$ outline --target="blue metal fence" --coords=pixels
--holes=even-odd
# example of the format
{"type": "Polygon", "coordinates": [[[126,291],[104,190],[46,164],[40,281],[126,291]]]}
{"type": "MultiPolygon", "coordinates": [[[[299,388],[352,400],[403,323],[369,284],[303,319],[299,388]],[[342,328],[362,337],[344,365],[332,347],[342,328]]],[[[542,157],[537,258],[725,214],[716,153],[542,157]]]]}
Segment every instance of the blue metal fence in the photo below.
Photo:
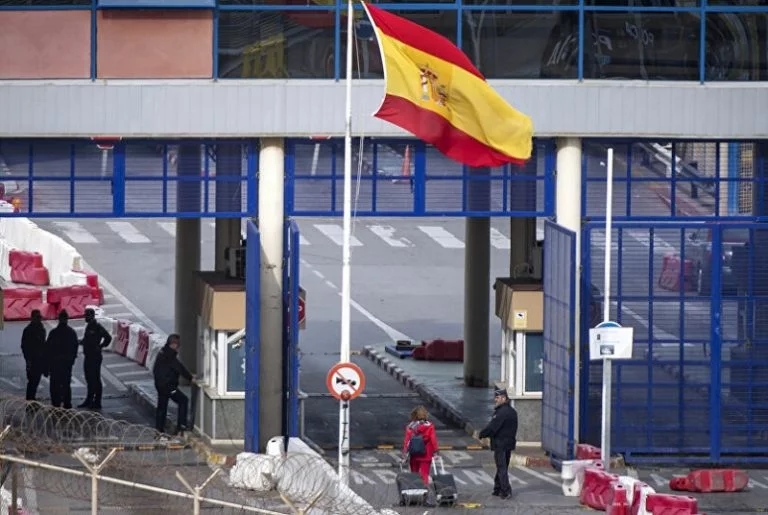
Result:
{"type": "Polygon", "coordinates": [[[574,433],[575,339],[575,308],[576,304],[575,287],[577,274],[576,267],[576,234],[548,220],[545,225],[544,252],[544,346],[542,414],[542,447],[552,456],[559,459],[572,459],[574,450],[574,433]]]}
{"type": "Polygon", "coordinates": [[[284,251],[283,294],[284,318],[286,322],[284,330],[283,353],[284,370],[283,379],[284,403],[283,410],[285,418],[284,423],[284,433],[291,437],[298,437],[300,420],[299,405],[299,371],[300,367],[299,346],[300,325],[299,320],[300,254],[300,231],[296,222],[290,219],[285,221],[284,251]]]}
{"type": "MultiPolygon", "coordinates": [[[[634,329],[633,359],[614,362],[612,439],[614,450],[633,460],[710,462],[768,462],[768,352],[768,281],[768,229],[764,225],[734,222],[726,223],[617,223],[612,236],[612,291],[601,300],[610,303],[611,319],[634,329]]],[[[586,312],[582,319],[582,401],[581,440],[599,445],[602,365],[588,360],[588,327],[586,312]]],[[[601,224],[588,224],[583,230],[583,283],[602,284],[605,234],[601,224]]]]}
{"type": "Polygon", "coordinates": [[[246,452],[259,452],[263,450],[259,448],[259,391],[260,345],[260,259],[261,255],[260,234],[256,224],[252,219],[247,222],[246,243],[246,332],[245,338],[246,352],[245,387],[245,421],[244,436],[246,452]]]}

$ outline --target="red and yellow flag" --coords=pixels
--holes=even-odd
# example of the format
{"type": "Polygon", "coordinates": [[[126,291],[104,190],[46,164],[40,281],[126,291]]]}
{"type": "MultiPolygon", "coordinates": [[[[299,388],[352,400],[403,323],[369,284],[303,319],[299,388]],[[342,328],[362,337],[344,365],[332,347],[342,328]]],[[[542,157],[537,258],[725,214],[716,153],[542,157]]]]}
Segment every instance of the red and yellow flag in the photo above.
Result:
{"type": "Polygon", "coordinates": [[[363,3],[375,30],[384,62],[386,93],[381,105],[374,116],[387,121],[402,128],[435,147],[450,158],[472,167],[491,167],[513,162],[522,163],[532,155],[533,123],[529,117],[510,106],[489,84],[465,54],[446,38],[417,24],[368,4],[363,3]]]}

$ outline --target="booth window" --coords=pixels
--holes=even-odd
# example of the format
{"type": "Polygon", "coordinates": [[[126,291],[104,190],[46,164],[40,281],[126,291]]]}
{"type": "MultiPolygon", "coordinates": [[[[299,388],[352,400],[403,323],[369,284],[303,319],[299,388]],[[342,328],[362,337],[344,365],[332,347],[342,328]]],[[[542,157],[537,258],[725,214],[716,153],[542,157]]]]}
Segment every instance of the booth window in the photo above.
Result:
{"type": "Polygon", "coordinates": [[[525,396],[538,396],[542,394],[543,390],[543,370],[544,346],[543,333],[537,332],[517,332],[515,340],[515,349],[517,357],[515,375],[515,391],[518,395],[525,396]]]}

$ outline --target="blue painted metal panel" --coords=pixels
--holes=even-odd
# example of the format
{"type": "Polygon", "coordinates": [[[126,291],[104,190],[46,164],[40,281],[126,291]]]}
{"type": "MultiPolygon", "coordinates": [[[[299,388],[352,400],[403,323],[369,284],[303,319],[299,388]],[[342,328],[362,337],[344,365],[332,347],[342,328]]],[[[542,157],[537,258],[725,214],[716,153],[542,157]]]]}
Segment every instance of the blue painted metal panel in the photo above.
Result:
{"type": "Polygon", "coordinates": [[[283,361],[284,365],[283,382],[283,434],[288,436],[295,437],[299,436],[300,415],[299,410],[299,334],[299,296],[300,274],[300,235],[298,224],[293,220],[289,219],[285,221],[284,232],[283,305],[285,325],[283,329],[283,361]]]}
{"type": "Polygon", "coordinates": [[[576,234],[548,220],[545,225],[544,254],[544,348],[542,414],[542,447],[552,456],[558,459],[572,459],[574,451],[574,432],[575,328],[576,234]]]}
{"type": "MultiPolygon", "coordinates": [[[[768,241],[768,228],[758,224],[733,222],[711,223],[637,223],[621,222],[614,225],[612,260],[616,264],[610,295],[596,291],[594,302],[611,302],[611,317],[626,327],[634,327],[633,359],[614,361],[612,440],[614,450],[635,461],[720,463],[768,461],[768,424],[764,399],[768,389],[768,329],[768,253],[763,249],[768,241]]],[[[581,439],[599,446],[602,373],[601,362],[589,362],[587,310],[582,309],[582,414],[581,439]]],[[[603,284],[605,236],[603,224],[590,222],[583,230],[583,285],[603,284]]]]}
{"type": "Polygon", "coordinates": [[[260,236],[256,223],[250,219],[247,223],[246,244],[246,334],[245,340],[246,350],[245,401],[245,451],[250,452],[260,452],[259,445],[259,377],[260,355],[260,236]]]}
{"type": "Polygon", "coordinates": [[[184,9],[211,9],[216,7],[216,0],[96,0],[99,9],[111,8],[130,9],[147,9],[151,8],[166,9],[175,9],[179,8],[184,9]]]}

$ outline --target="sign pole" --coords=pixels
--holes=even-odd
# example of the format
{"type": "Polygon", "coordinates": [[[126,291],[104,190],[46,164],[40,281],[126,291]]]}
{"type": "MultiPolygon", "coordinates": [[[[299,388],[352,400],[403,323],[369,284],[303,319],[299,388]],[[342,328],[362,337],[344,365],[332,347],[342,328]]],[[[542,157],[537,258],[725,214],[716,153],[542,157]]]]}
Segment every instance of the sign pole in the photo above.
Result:
{"type": "MultiPolygon", "coordinates": [[[[608,148],[607,155],[606,208],[604,272],[603,309],[603,322],[608,322],[610,318],[610,289],[612,242],[612,208],[613,186],[613,148],[608,148]]],[[[605,472],[609,471],[610,463],[611,428],[612,373],[612,359],[603,359],[602,398],[602,431],[601,456],[605,472]]]]}
{"type": "MultiPolygon", "coordinates": [[[[345,118],[343,209],[342,291],[340,362],[345,363],[350,361],[351,295],[350,256],[351,252],[351,196],[352,164],[351,160],[352,144],[351,138],[352,110],[352,80],[354,13],[353,0],[347,0],[347,37],[346,60],[346,95],[345,118]]],[[[341,399],[340,404],[339,420],[338,469],[339,478],[342,484],[348,485],[350,432],[349,427],[349,400],[341,399]]]]}

